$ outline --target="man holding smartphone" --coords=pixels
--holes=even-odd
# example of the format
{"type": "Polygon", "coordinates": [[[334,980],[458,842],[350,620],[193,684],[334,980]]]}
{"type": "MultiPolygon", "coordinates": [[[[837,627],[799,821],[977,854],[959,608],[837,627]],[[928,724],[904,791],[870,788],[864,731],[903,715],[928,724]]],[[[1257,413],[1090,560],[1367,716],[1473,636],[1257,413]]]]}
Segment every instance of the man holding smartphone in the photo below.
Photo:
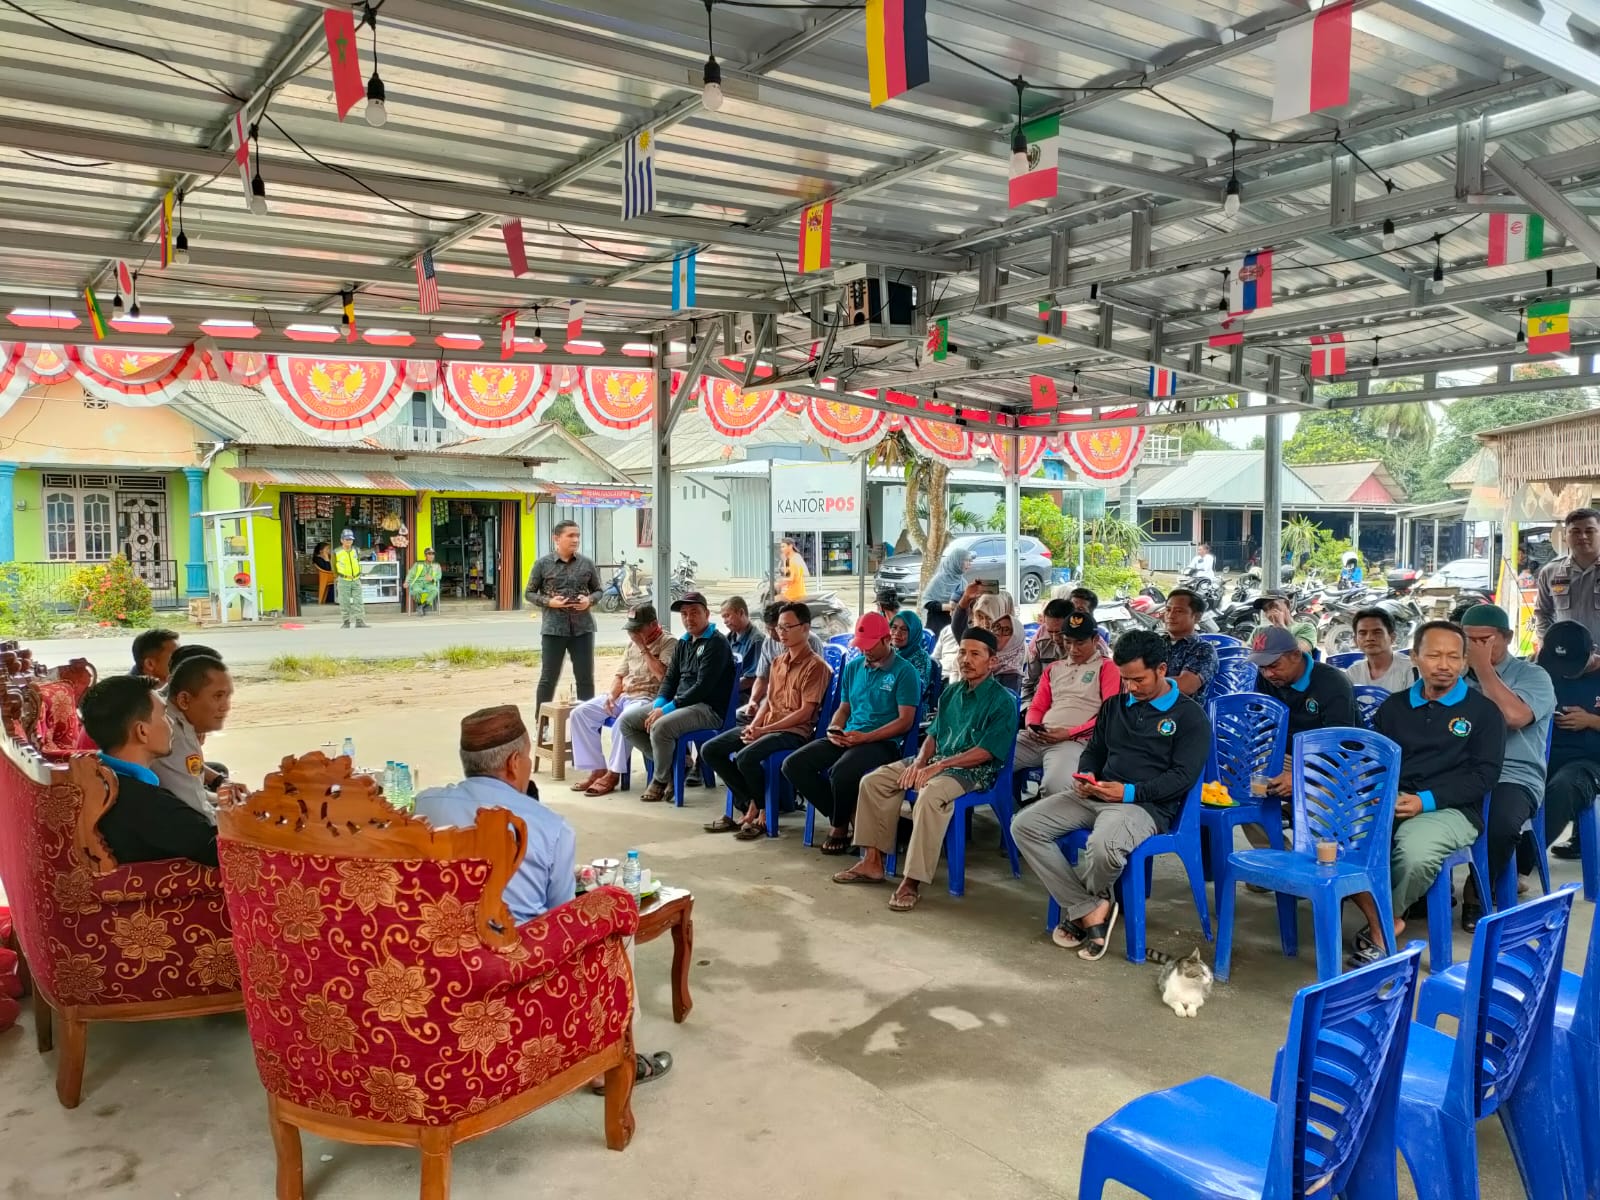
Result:
{"type": "Polygon", "coordinates": [[[564,660],[570,654],[578,699],[584,701],[594,697],[593,667],[596,624],[591,609],[600,599],[602,589],[594,562],[579,552],[580,528],[573,520],[558,521],[552,535],[553,552],[540,557],[531,568],[524,599],[542,611],[541,671],[536,690],[536,709],[553,698],[564,660]]]}
{"type": "Polygon", "coordinates": [[[1095,617],[1071,610],[1058,624],[1066,655],[1050,663],[1040,679],[1026,716],[1026,729],[1017,739],[1015,765],[1017,772],[1043,767],[1039,796],[1048,796],[1070,789],[1072,777],[1103,702],[1120,692],[1121,680],[1116,667],[1101,648],[1095,617]]]}

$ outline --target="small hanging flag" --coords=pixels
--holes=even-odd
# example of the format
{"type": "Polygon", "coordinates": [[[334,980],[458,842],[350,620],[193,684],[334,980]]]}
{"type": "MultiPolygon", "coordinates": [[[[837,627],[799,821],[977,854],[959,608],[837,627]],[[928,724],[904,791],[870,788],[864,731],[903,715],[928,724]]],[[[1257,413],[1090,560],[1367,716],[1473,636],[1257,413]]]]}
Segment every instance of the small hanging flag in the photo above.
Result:
{"type": "Polygon", "coordinates": [[[92,286],[87,286],[84,291],[87,313],[90,324],[96,340],[103,340],[106,336],[107,325],[103,310],[92,286]]]}
{"type": "Polygon", "coordinates": [[[1526,215],[1497,213],[1491,215],[1489,234],[1487,266],[1498,266],[1542,257],[1544,252],[1544,218],[1538,214],[1526,215]]]}
{"type": "Polygon", "coordinates": [[[1317,378],[1343,375],[1346,370],[1346,359],[1345,338],[1343,332],[1336,332],[1326,335],[1316,335],[1311,337],[1312,351],[1310,360],[1311,376],[1317,378]]]}
{"type": "Polygon", "coordinates": [[[1527,349],[1530,354],[1553,352],[1564,353],[1570,351],[1571,342],[1569,321],[1570,301],[1565,299],[1531,306],[1527,309],[1527,349]]]}
{"type": "Polygon", "coordinates": [[[866,44],[871,105],[875,108],[893,98],[928,82],[930,77],[925,0],[866,0],[866,44]]]}
{"type": "Polygon", "coordinates": [[[570,300],[568,304],[567,325],[567,343],[576,342],[582,338],[586,303],[582,300],[570,300]]]}
{"type": "Polygon", "coordinates": [[[1221,349],[1243,344],[1244,334],[1242,328],[1238,329],[1233,328],[1234,324],[1233,318],[1226,318],[1221,323],[1221,332],[1210,336],[1208,340],[1208,347],[1215,349],[1221,349]]]}
{"type": "Polygon", "coordinates": [[[501,319],[501,359],[508,359],[512,357],[515,351],[517,316],[516,312],[512,311],[504,315],[501,319]]]}
{"type": "Polygon", "coordinates": [[[1060,138],[1059,115],[1051,115],[1024,124],[1022,130],[1028,144],[1025,166],[1021,167],[1013,160],[1009,188],[1009,206],[1015,208],[1034,200],[1053,199],[1059,191],[1058,153],[1060,138]]]}
{"type": "Polygon", "coordinates": [[[939,318],[930,323],[926,349],[932,360],[941,362],[947,360],[949,347],[949,318],[939,318]]]}
{"type": "Polygon", "coordinates": [[[348,8],[329,8],[324,10],[324,25],[339,120],[343,120],[354,105],[365,98],[365,90],[358,58],[353,12],[348,8]]]}
{"type": "Polygon", "coordinates": [[[234,114],[231,132],[234,158],[239,174],[245,206],[249,212],[252,200],[249,156],[249,143],[245,123],[245,110],[242,108],[234,114]]]}
{"type": "Polygon", "coordinates": [[[629,138],[624,148],[623,171],[622,218],[628,220],[654,211],[655,200],[654,136],[648,128],[629,138]]]}
{"type": "Polygon", "coordinates": [[[173,249],[173,213],[175,192],[169,189],[164,195],[160,212],[158,233],[159,237],[159,262],[162,270],[171,265],[173,249]]]}
{"type": "Polygon", "coordinates": [[[1240,266],[1232,272],[1228,289],[1228,315],[1234,318],[1272,305],[1272,275],[1273,253],[1270,249],[1246,254],[1240,266]]]}
{"type": "Polygon", "coordinates": [[[438,311],[440,303],[434,259],[431,250],[424,250],[415,262],[419,312],[425,315],[438,311]]]}
{"type": "Polygon", "coordinates": [[[131,296],[134,288],[133,276],[128,263],[124,260],[118,260],[116,265],[118,293],[131,296]]]}
{"type": "Polygon", "coordinates": [[[690,250],[679,254],[674,259],[671,292],[671,306],[673,313],[696,307],[696,266],[697,250],[690,250]]]}
{"type": "Polygon", "coordinates": [[[1055,380],[1049,376],[1036,374],[1030,376],[1030,384],[1032,408],[1036,410],[1058,408],[1059,400],[1055,380]]]}
{"type": "Polygon", "coordinates": [[[1276,73],[1272,118],[1275,123],[1294,119],[1324,109],[1349,104],[1350,89],[1353,4],[1348,0],[1329,2],[1310,20],[1300,20],[1276,36],[1273,55],[1276,73]]]}
{"type": "Polygon", "coordinates": [[[354,290],[350,289],[341,291],[341,304],[347,342],[355,342],[357,335],[357,329],[355,315],[354,290]]]}
{"type": "Polygon", "coordinates": [[[831,228],[833,201],[829,199],[806,207],[801,216],[799,243],[799,272],[804,273],[832,268],[831,240],[831,228]]]}
{"type": "Polygon", "coordinates": [[[1036,336],[1036,344],[1043,345],[1057,344],[1060,340],[1056,335],[1060,333],[1065,323],[1065,314],[1056,304],[1053,297],[1045,297],[1038,302],[1038,315],[1044,329],[1036,336]]]}
{"type": "Polygon", "coordinates": [[[1175,396],[1177,382],[1175,373],[1170,369],[1160,367],[1152,365],[1149,369],[1148,390],[1149,396],[1153,398],[1163,398],[1175,396]]]}
{"type": "Polygon", "coordinates": [[[520,277],[529,271],[521,219],[512,219],[502,223],[501,229],[511,271],[514,277],[520,277]]]}

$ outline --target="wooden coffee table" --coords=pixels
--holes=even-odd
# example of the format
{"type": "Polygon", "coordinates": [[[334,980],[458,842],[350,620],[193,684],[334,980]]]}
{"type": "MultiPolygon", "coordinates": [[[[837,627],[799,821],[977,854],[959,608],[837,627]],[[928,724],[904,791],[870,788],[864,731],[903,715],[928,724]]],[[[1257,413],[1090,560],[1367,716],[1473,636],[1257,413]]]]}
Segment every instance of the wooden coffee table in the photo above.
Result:
{"type": "Polygon", "coordinates": [[[639,922],[635,937],[636,946],[648,943],[670,930],[673,940],[672,985],[672,1004],[675,1023],[683,1023],[692,1008],[688,979],[693,945],[692,894],[685,889],[664,887],[653,900],[647,900],[641,905],[639,922]]]}

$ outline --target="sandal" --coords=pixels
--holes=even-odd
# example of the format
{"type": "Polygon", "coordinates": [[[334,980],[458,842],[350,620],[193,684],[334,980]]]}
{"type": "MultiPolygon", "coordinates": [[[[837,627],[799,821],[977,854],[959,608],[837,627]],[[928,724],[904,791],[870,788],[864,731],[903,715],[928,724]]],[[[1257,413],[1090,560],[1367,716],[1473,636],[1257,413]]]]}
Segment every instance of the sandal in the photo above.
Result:
{"type": "Polygon", "coordinates": [[[736,833],[744,827],[739,821],[725,815],[719,817],[712,821],[703,825],[703,830],[708,833],[736,833]]]}
{"type": "Polygon", "coordinates": [[[830,833],[820,848],[821,854],[837,856],[849,853],[852,848],[852,841],[848,835],[836,836],[830,833]]]}
{"type": "Polygon", "coordinates": [[[1102,923],[1082,927],[1086,938],[1086,943],[1077,950],[1078,956],[1085,961],[1099,961],[1108,952],[1110,935],[1115,926],[1119,913],[1119,905],[1113,900],[1108,918],[1102,923]]]}
{"type": "MultiPolygon", "coordinates": [[[[662,1051],[648,1055],[636,1053],[636,1063],[635,1086],[659,1079],[671,1070],[673,1063],[673,1056],[668,1052],[662,1051]]],[[[604,1095],[605,1090],[603,1082],[591,1086],[591,1092],[596,1095],[604,1095]]]]}
{"type": "Polygon", "coordinates": [[[1051,934],[1052,941],[1058,946],[1070,950],[1076,949],[1085,944],[1088,938],[1084,927],[1076,921],[1068,920],[1063,920],[1051,934]]]}
{"type": "Polygon", "coordinates": [[[873,877],[860,873],[855,866],[847,870],[834,874],[831,878],[833,883],[845,885],[882,885],[888,881],[883,877],[873,877]]]}
{"type": "Polygon", "coordinates": [[[735,840],[746,841],[763,840],[766,836],[764,821],[757,820],[742,824],[735,835],[735,840]]]}
{"type": "Polygon", "coordinates": [[[920,889],[916,891],[897,889],[888,902],[889,909],[893,912],[908,912],[915,908],[921,897],[920,889]]]}

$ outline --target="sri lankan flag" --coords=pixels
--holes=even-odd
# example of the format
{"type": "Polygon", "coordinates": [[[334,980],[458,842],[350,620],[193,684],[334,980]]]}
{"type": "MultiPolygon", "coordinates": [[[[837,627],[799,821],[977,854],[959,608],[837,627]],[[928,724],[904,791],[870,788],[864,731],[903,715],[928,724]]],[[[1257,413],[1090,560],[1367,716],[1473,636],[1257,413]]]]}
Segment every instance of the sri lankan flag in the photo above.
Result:
{"type": "Polygon", "coordinates": [[[831,236],[832,200],[828,199],[806,207],[802,214],[800,223],[798,269],[802,273],[831,268],[831,236]]]}
{"type": "Polygon", "coordinates": [[[1569,321],[1570,301],[1564,299],[1531,306],[1527,309],[1527,349],[1530,354],[1551,352],[1566,353],[1571,349],[1569,321]]]}
{"type": "Polygon", "coordinates": [[[866,0],[866,37],[870,101],[874,108],[897,96],[928,82],[930,78],[925,0],[866,0]]]}
{"type": "Polygon", "coordinates": [[[944,361],[948,358],[949,342],[949,318],[940,318],[930,323],[927,344],[927,350],[933,361],[944,361]]]}
{"type": "Polygon", "coordinates": [[[84,289],[84,295],[88,319],[96,339],[101,341],[106,337],[107,325],[103,310],[93,289],[90,285],[84,289]]]}

